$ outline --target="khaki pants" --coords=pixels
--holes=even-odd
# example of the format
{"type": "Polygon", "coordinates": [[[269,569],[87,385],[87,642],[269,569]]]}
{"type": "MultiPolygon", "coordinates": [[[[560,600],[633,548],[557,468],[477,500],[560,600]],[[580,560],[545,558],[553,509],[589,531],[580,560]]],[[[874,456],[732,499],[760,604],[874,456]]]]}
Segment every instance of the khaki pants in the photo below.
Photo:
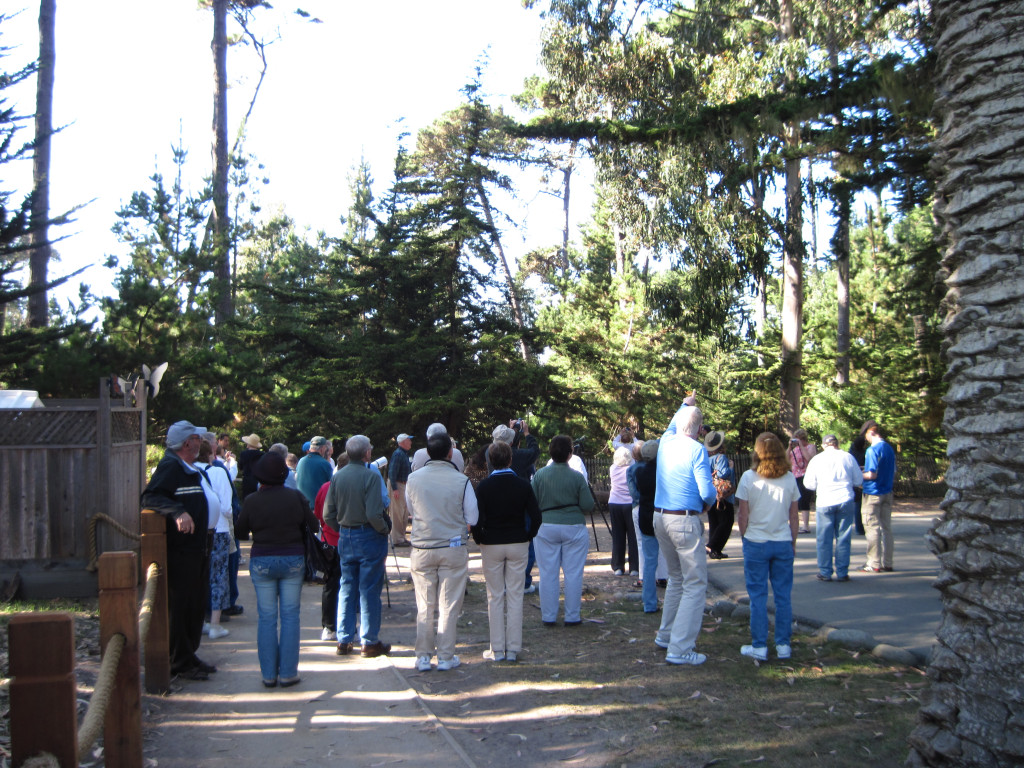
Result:
{"type": "Polygon", "coordinates": [[[389,479],[388,485],[391,501],[389,511],[393,525],[391,533],[392,544],[399,545],[407,544],[408,540],[407,536],[408,512],[405,497],[405,483],[395,483],[393,488],[389,479]],[[399,491],[396,499],[394,491],[399,491]]]}
{"type": "Polygon", "coordinates": [[[410,561],[410,569],[413,581],[417,605],[416,634],[416,656],[433,656],[436,650],[438,660],[451,660],[455,650],[457,621],[462,606],[468,575],[468,546],[432,549],[412,549],[410,561]],[[437,617],[435,631],[435,613],[437,617]]]}
{"type": "Polygon", "coordinates": [[[529,543],[520,543],[485,545],[480,546],[483,570],[487,589],[490,650],[496,655],[504,655],[509,652],[519,653],[522,649],[522,612],[525,569],[528,558],[529,543]]]}
{"type": "Polygon", "coordinates": [[[879,496],[864,493],[862,507],[864,515],[864,523],[867,546],[867,560],[866,565],[874,568],[893,569],[893,541],[891,521],[893,494],[889,493],[879,496]]]}

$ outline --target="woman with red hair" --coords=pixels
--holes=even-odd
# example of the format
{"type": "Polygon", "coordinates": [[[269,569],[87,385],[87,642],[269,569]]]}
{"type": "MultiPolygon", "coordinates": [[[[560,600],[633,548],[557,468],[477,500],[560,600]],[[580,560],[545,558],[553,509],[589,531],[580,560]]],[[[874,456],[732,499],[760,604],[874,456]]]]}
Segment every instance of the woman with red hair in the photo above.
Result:
{"type": "Polygon", "coordinates": [[[778,659],[788,659],[791,655],[792,612],[791,599],[794,560],[799,521],[798,503],[800,491],[789,464],[784,446],[776,435],[766,432],[757,436],[752,457],[752,468],[743,474],[736,492],[739,505],[737,519],[742,539],[745,579],[750,602],[750,624],[752,644],[741,646],[741,654],[762,661],[767,659],[768,618],[767,613],[768,582],[771,583],[775,606],[775,648],[778,659]]]}

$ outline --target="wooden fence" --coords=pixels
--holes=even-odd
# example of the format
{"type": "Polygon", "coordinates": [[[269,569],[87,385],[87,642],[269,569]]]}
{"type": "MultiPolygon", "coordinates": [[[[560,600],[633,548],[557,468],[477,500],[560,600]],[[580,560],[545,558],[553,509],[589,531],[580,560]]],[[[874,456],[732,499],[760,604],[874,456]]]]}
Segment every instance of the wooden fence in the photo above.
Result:
{"type": "MultiPolygon", "coordinates": [[[[134,398],[129,394],[112,400],[106,381],[101,381],[98,400],[48,400],[43,408],[0,410],[0,582],[20,576],[22,597],[33,598],[89,596],[97,594],[96,576],[85,569],[90,559],[89,519],[102,512],[133,533],[139,533],[139,502],[145,479],[146,404],[144,383],[137,383],[134,398]]],[[[107,524],[97,525],[97,556],[106,550],[137,550],[138,544],[107,524]]]]}

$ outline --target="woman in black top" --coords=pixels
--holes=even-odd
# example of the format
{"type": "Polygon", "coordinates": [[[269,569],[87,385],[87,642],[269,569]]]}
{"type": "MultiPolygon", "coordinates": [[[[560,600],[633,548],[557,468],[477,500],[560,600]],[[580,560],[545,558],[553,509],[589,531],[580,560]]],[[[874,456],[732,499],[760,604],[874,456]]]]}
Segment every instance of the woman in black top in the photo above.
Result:
{"type": "Polygon", "coordinates": [[[474,539],[480,546],[488,597],[488,612],[490,632],[490,649],[484,653],[484,659],[516,661],[522,647],[522,604],[529,544],[541,526],[541,517],[536,497],[529,483],[519,478],[511,468],[512,448],[504,443],[493,443],[488,450],[488,457],[495,470],[476,487],[479,516],[478,523],[471,528],[474,539]]]}
{"type": "Polygon", "coordinates": [[[257,650],[264,685],[288,687],[301,682],[297,672],[299,651],[301,589],[305,568],[305,545],[304,526],[315,532],[319,532],[319,524],[303,495],[297,490],[283,487],[289,472],[284,457],[276,452],[269,452],[254,466],[253,473],[260,484],[259,490],[245,499],[235,530],[238,538],[247,539],[251,531],[253,539],[250,555],[250,575],[256,594],[258,614],[257,650]],[[280,613],[280,634],[277,628],[280,613]]]}

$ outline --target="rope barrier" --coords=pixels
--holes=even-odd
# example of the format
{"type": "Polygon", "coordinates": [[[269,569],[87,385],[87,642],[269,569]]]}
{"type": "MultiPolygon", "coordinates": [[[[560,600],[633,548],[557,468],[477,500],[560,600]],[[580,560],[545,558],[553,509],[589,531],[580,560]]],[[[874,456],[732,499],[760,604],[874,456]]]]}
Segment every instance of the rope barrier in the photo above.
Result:
{"type": "Polygon", "coordinates": [[[38,755],[26,759],[22,764],[22,768],[60,768],[59,762],[55,756],[49,753],[43,752],[38,755]]]}
{"type": "Polygon", "coordinates": [[[97,523],[101,520],[110,524],[116,531],[132,541],[141,541],[141,536],[137,533],[132,531],[125,527],[115,519],[104,513],[99,512],[90,517],[88,525],[89,560],[85,570],[91,572],[95,572],[98,568],[98,562],[96,530],[97,523]]]}
{"type": "Polygon", "coordinates": [[[123,634],[115,634],[110,637],[104,653],[94,691],[78,734],[78,758],[80,762],[87,757],[93,745],[99,737],[102,730],[107,707],[114,687],[114,682],[121,655],[127,640],[123,634]]]}
{"type": "Polygon", "coordinates": [[[140,609],[139,624],[139,630],[140,646],[144,645],[149,629],[150,622],[153,614],[153,605],[155,601],[159,572],[159,566],[155,562],[150,564],[146,576],[146,585],[142,605],[140,609]]]}

